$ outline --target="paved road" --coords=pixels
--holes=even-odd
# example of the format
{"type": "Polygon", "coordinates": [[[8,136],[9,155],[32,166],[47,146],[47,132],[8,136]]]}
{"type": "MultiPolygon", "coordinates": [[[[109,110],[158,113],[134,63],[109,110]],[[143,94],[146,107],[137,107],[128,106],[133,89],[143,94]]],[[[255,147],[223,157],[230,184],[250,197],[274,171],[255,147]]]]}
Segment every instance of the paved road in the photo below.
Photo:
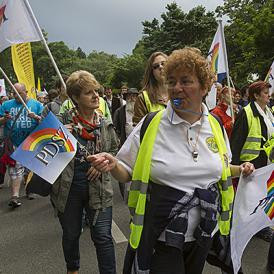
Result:
{"type": "MultiPolygon", "coordinates": [[[[61,245],[61,230],[58,219],[54,218],[52,209],[48,198],[44,198],[40,197],[32,201],[22,198],[23,205],[19,208],[15,210],[10,210],[7,205],[9,197],[9,189],[5,186],[0,192],[0,274],[42,274],[46,273],[57,274],[61,274],[65,273],[65,267],[61,245]]],[[[124,254],[127,244],[124,239],[129,236],[128,221],[128,214],[126,206],[122,202],[119,194],[117,185],[115,183],[114,208],[113,218],[114,222],[113,237],[116,242],[115,244],[117,267],[117,273],[122,273],[122,266],[124,254]]],[[[246,274],[265,274],[265,270],[266,258],[269,244],[259,239],[253,239],[248,246],[244,255],[243,262],[243,267],[246,274]]],[[[89,273],[94,274],[98,273],[95,250],[90,238],[89,231],[87,228],[82,234],[80,243],[81,255],[81,273],[85,274],[89,273]]],[[[219,269],[206,265],[204,274],[214,274],[221,273],[219,269]]]]}

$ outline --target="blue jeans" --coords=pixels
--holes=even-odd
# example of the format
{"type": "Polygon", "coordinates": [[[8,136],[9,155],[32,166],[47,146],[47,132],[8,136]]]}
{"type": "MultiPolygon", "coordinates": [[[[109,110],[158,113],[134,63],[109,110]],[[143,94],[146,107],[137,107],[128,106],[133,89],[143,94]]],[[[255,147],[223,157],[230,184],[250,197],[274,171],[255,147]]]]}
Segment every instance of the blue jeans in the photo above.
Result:
{"type": "Polygon", "coordinates": [[[59,213],[58,217],[63,230],[62,245],[65,259],[68,271],[77,271],[80,267],[79,239],[81,234],[83,209],[85,208],[88,217],[90,221],[90,229],[91,239],[93,240],[96,250],[98,265],[100,274],[115,274],[116,272],[114,247],[111,234],[112,214],[112,206],[98,212],[95,210],[90,209],[88,202],[89,198],[88,190],[80,188],[76,186],[72,186],[68,198],[64,213],[59,213]],[[96,222],[94,225],[94,218],[96,218],[96,222]]]}

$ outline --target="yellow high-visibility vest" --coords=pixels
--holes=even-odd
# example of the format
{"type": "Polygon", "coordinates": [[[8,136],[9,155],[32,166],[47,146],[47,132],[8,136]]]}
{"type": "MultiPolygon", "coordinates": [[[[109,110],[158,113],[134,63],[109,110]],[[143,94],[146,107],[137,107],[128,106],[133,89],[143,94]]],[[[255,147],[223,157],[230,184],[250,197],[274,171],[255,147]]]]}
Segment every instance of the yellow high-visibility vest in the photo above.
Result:
{"type": "MultiPolygon", "coordinates": [[[[129,242],[132,248],[138,248],[142,233],[144,220],[148,186],[150,175],[151,161],[154,143],[157,135],[159,126],[163,113],[163,111],[159,111],[151,121],[145,133],[142,141],[139,150],[133,171],[132,181],[128,199],[128,204],[132,220],[130,226],[131,232],[129,242]]],[[[230,168],[228,161],[227,149],[220,123],[211,115],[209,115],[209,120],[215,140],[219,150],[220,158],[222,162],[222,175],[220,181],[218,182],[218,186],[221,196],[221,212],[218,221],[219,228],[222,235],[228,235],[230,231],[230,224],[232,212],[232,208],[234,196],[234,192],[232,184],[230,168]]]]}
{"type": "Polygon", "coordinates": [[[149,113],[150,112],[154,112],[159,111],[165,109],[165,107],[163,105],[159,104],[152,104],[149,98],[147,91],[143,91],[144,98],[146,107],[149,113]]]}

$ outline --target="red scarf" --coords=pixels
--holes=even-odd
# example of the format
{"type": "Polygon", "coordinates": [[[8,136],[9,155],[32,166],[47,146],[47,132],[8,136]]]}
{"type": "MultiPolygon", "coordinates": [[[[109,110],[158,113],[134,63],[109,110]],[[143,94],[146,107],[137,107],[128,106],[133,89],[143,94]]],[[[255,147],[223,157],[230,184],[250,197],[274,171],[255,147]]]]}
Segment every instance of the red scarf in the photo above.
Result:
{"type": "Polygon", "coordinates": [[[95,134],[94,133],[97,128],[98,130],[100,126],[100,122],[99,115],[95,112],[94,111],[93,119],[92,123],[87,121],[82,117],[80,116],[79,112],[75,109],[73,109],[72,112],[72,116],[73,122],[75,126],[74,127],[79,135],[84,139],[89,140],[95,140],[96,138],[95,134]]]}

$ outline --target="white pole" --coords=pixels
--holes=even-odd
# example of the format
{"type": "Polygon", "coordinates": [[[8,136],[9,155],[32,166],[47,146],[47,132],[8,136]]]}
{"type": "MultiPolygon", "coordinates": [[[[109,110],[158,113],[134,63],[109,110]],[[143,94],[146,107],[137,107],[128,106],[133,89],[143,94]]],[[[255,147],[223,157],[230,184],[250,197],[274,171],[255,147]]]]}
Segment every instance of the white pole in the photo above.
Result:
{"type": "Polygon", "coordinates": [[[44,45],[48,54],[55,69],[58,76],[59,77],[62,84],[65,90],[66,90],[66,86],[64,81],[59,70],[51,53],[49,48],[48,47],[47,43],[44,37],[40,27],[33,12],[29,3],[28,0],[23,0],[28,11],[36,29],[39,34],[44,45]]]}
{"type": "Polygon", "coordinates": [[[222,44],[224,59],[226,73],[227,79],[228,89],[229,91],[230,101],[231,115],[233,124],[234,122],[234,118],[233,105],[231,89],[230,84],[230,80],[228,64],[227,55],[225,39],[223,26],[222,25],[222,19],[219,19],[218,21],[221,31],[222,44]]]}
{"type": "Polygon", "coordinates": [[[19,99],[26,109],[28,113],[31,113],[30,109],[28,107],[25,102],[16,89],[6,74],[0,66],[0,71],[3,75],[4,77],[12,88],[13,90],[17,95],[19,99]]]}
{"type": "Polygon", "coordinates": [[[233,82],[232,77],[230,77],[230,79],[233,89],[235,89],[235,86],[233,82]]]}

